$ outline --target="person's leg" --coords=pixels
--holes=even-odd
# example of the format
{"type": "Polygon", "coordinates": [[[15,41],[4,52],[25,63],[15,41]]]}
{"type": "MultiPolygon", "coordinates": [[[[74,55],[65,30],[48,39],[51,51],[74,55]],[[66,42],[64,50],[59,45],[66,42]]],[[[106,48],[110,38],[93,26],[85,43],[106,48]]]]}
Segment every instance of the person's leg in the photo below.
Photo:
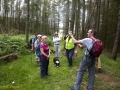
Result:
{"type": "Polygon", "coordinates": [[[77,74],[76,81],[74,86],[74,90],[79,90],[80,86],[81,85],[83,76],[86,69],[91,65],[92,61],[87,58],[89,57],[85,56],[84,56],[80,64],[80,66],[77,74]]]}
{"type": "Polygon", "coordinates": [[[36,66],[39,67],[40,65],[40,60],[38,56],[36,54],[36,66]]]}
{"type": "Polygon", "coordinates": [[[61,57],[61,52],[60,45],[58,45],[58,57],[61,57]]]}
{"type": "Polygon", "coordinates": [[[56,58],[57,56],[58,50],[57,49],[57,45],[54,45],[55,52],[56,54],[56,58]]]}
{"type": "Polygon", "coordinates": [[[89,90],[94,90],[94,85],[95,73],[95,60],[96,62],[95,58],[90,58],[89,61],[91,59],[93,62],[92,63],[88,68],[89,76],[88,89],[89,90]]]}
{"type": "Polygon", "coordinates": [[[74,49],[71,49],[69,52],[69,66],[72,66],[72,58],[74,54],[74,49]]]}
{"type": "Polygon", "coordinates": [[[75,50],[74,53],[74,57],[76,60],[77,56],[77,50],[75,50]]]}
{"type": "Polygon", "coordinates": [[[69,64],[69,50],[66,49],[66,55],[68,62],[68,66],[69,64]]]}
{"type": "Polygon", "coordinates": [[[60,45],[56,45],[56,57],[59,57],[59,50],[58,52],[59,48],[58,46],[60,45]]]}
{"type": "Polygon", "coordinates": [[[39,59],[39,64],[41,67],[42,63],[40,59],[40,56],[39,59]]]}
{"type": "Polygon", "coordinates": [[[46,70],[46,75],[48,75],[48,69],[49,63],[49,59],[47,60],[46,58],[47,63],[46,70]]]}
{"type": "Polygon", "coordinates": [[[41,68],[41,78],[44,78],[46,73],[47,62],[46,59],[42,58],[40,58],[42,63],[41,68]]]}

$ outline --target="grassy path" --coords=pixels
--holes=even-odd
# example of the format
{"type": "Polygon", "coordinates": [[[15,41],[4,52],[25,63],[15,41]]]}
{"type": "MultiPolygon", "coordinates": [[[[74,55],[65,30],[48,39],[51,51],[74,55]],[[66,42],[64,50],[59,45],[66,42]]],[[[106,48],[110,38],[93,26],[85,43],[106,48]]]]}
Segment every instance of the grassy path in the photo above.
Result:
{"type": "MultiPolygon", "coordinates": [[[[52,75],[45,79],[41,79],[40,76],[40,71],[41,70],[37,69],[35,62],[35,55],[32,53],[28,55],[22,56],[20,56],[18,60],[13,61],[9,63],[0,62],[0,90],[70,90],[69,87],[73,85],[75,81],[76,77],[77,71],[79,67],[80,62],[83,55],[83,51],[78,48],[78,59],[74,60],[73,61],[73,67],[68,67],[67,59],[66,58],[64,54],[62,54],[62,58],[60,58],[60,60],[61,64],[59,68],[56,68],[53,63],[53,59],[54,55],[51,55],[50,60],[49,69],[49,73],[52,75]],[[13,85],[12,82],[15,82],[13,85]]],[[[106,57],[107,56],[102,55],[101,57],[102,65],[102,73],[96,73],[95,88],[95,90],[120,90],[120,57],[117,58],[119,59],[115,62],[106,57]]],[[[83,82],[81,88],[81,90],[86,90],[87,83],[88,79],[88,74],[86,71],[83,80],[83,82]]],[[[52,46],[51,48],[53,48],[52,46]]]]}

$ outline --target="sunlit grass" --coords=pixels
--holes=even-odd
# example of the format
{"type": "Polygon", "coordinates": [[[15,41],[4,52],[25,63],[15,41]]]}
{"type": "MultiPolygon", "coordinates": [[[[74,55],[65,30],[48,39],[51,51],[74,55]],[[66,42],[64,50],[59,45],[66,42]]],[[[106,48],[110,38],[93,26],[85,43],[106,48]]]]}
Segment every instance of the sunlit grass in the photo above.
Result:
{"type": "MultiPolygon", "coordinates": [[[[73,60],[73,67],[68,67],[68,63],[65,55],[63,54],[64,50],[62,50],[63,48],[63,42],[61,42],[62,58],[58,59],[60,60],[60,67],[58,68],[55,67],[53,63],[53,57],[56,55],[51,54],[50,58],[49,69],[49,73],[52,75],[45,79],[41,79],[40,76],[40,70],[36,68],[35,57],[34,53],[31,53],[27,55],[20,56],[19,59],[16,60],[8,63],[0,62],[0,90],[69,90],[70,86],[74,85],[76,78],[76,76],[79,66],[81,60],[83,55],[84,55],[84,49],[82,52],[82,50],[78,48],[78,58],[75,60],[73,60]],[[14,80],[15,84],[11,84],[14,80]]],[[[119,73],[120,65],[120,59],[117,59],[117,61],[110,60],[110,59],[103,55],[99,58],[101,58],[102,66],[102,73],[100,74],[107,74],[111,75],[119,80],[120,80],[120,71],[119,73]]],[[[113,88],[117,87],[119,86],[112,86],[107,83],[106,83],[98,77],[96,77],[95,84],[95,89],[98,90],[119,90],[118,88],[116,89],[113,88]]],[[[82,83],[82,86],[83,90],[86,90],[85,87],[87,87],[88,77],[88,73],[86,70],[83,80],[84,86],[82,83]]],[[[17,36],[12,36],[15,38],[20,38],[25,39],[25,35],[21,35],[17,36]]],[[[50,48],[53,49],[54,49],[52,45],[50,48]]],[[[33,35],[34,36],[29,36],[31,37],[35,36],[33,35]]],[[[120,58],[119,56],[118,58],[120,58]]]]}

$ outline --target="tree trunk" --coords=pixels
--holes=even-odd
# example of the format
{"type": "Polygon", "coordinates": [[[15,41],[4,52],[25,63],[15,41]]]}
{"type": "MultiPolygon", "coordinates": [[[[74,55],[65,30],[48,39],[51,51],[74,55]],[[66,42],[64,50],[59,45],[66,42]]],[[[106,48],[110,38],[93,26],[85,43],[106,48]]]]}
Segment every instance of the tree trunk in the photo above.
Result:
{"type": "MultiPolygon", "coordinates": [[[[99,34],[100,29],[100,26],[101,22],[100,24],[101,16],[100,18],[101,10],[101,0],[98,0],[98,3],[97,12],[98,10],[97,15],[97,22],[96,26],[97,34],[98,32],[99,34]]],[[[99,36],[99,35],[98,33],[97,36],[98,38],[99,36]]]]}
{"type": "Polygon", "coordinates": [[[83,0],[83,7],[82,20],[82,38],[84,38],[85,32],[84,26],[85,22],[85,0],[83,0]]]}
{"type": "Polygon", "coordinates": [[[67,34],[69,29],[69,0],[67,0],[66,11],[66,16],[65,29],[65,34],[67,34]]]}
{"type": "Polygon", "coordinates": [[[84,31],[85,30],[86,30],[89,25],[90,22],[91,24],[90,20],[91,20],[94,13],[94,12],[96,5],[96,1],[98,0],[95,0],[93,4],[93,8],[92,8],[91,12],[86,20],[85,27],[84,31]]]}
{"type": "Polygon", "coordinates": [[[74,30],[74,25],[75,17],[76,5],[76,0],[72,0],[72,8],[71,17],[70,30],[71,31],[73,32],[74,30]]]}
{"type": "Polygon", "coordinates": [[[79,37],[80,32],[79,34],[80,30],[80,0],[77,0],[78,5],[77,3],[76,17],[76,23],[75,27],[76,25],[75,30],[75,34],[77,40],[79,37]]]}
{"type": "Polygon", "coordinates": [[[113,47],[112,54],[112,59],[115,60],[116,60],[117,55],[118,51],[118,47],[120,39],[120,8],[119,6],[119,11],[118,20],[118,24],[117,28],[116,35],[113,47]]]}
{"type": "Polygon", "coordinates": [[[29,0],[27,0],[27,15],[26,20],[27,18],[26,23],[26,43],[29,44],[28,39],[29,41],[29,0]]]}
{"type": "Polygon", "coordinates": [[[97,33],[99,33],[99,29],[100,21],[100,12],[101,4],[101,0],[98,0],[98,6],[97,10],[98,8],[97,12],[98,10],[97,15],[97,24],[96,25],[97,33]]]}

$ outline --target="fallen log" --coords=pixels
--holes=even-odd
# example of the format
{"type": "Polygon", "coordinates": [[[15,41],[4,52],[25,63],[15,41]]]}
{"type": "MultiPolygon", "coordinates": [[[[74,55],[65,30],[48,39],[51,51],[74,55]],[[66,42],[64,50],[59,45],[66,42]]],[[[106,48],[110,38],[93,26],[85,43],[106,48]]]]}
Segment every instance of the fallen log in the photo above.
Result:
{"type": "Polygon", "coordinates": [[[0,61],[3,60],[16,59],[18,58],[18,53],[13,53],[0,57],[0,61]]]}

